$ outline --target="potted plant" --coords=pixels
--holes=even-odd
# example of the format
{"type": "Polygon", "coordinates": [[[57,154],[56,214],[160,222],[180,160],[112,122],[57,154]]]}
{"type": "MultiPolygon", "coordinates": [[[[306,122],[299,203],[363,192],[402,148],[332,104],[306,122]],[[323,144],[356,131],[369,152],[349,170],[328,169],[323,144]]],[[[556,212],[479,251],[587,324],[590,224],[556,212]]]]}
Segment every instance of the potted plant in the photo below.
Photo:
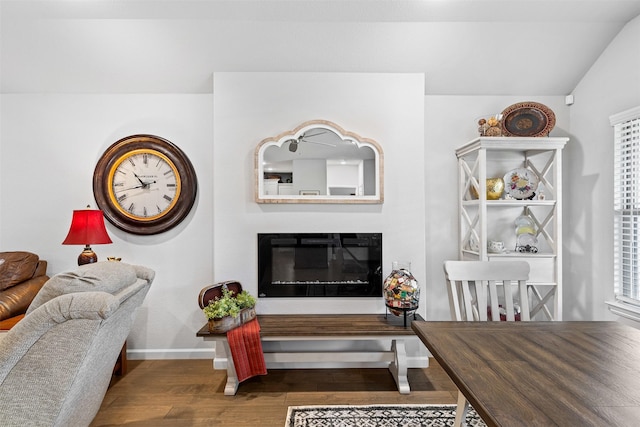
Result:
{"type": "Polygon", "coordinates": [[[236,293],[226,288],[222,288],[222,295],[210,300],[208,305],[202,309],[209,322],[209,331],[218,333],[225,332],[239,326],[255,318],[256,314],[254,309],[256,302],[254,297],[244,290],[238,293],[236,293]]]}

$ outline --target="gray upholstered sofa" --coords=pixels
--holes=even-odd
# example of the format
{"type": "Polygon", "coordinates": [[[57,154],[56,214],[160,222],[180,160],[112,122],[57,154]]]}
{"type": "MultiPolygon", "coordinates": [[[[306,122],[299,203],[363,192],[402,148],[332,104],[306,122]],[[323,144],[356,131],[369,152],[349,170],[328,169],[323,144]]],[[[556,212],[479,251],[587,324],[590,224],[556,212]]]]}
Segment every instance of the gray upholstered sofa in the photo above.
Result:
{"type": "Polygon", "coordinates": [[[8,332],[0,335],[0,425],[5,426],[88,426],[98,411],[110,382],[115,362],[132,325],[136,308],[140,306],[148,291],[155,274],[153,270],[124,263],[107,261],[81,266],[75,271],[56,275],[47,282],[36,296],[23,319],[8,332]]]}

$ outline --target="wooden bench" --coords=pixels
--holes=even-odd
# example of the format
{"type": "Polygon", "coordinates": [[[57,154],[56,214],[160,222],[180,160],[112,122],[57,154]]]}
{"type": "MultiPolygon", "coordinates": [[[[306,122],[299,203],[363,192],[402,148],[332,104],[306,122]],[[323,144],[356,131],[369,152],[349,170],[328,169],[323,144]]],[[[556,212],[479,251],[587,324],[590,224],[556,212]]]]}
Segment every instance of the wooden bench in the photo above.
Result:
{"type": "MultiPolygon", "coordinates": [[[[405,327],[404,318],[392,315],[374,314],[329,315],[257,315],[261,330],[261,342],[288,341],[336,341],[391,340],[390,349],[385,351],[302,351],[290,352],[265,350],[265,362],[270,363],[305,362],[311,363],[350,362],[386,362],[401,394],[410,394],[410,388],[407,376],[407,359],[405,347],[405,339],[417,339],[410,325],[414,315],[409,316],[405,327]]],[[[225,334],[216,334],[209,332],[207,323],[196,334],[207,341],[216,341],[216,348],[223,347],[227,355],[227,381],[224,392],[225,395],[235,395],[239,385],[229,347],[225,334]]],[[[416,314],[416,320],[423,320],[421,316],[416,314]]]]}

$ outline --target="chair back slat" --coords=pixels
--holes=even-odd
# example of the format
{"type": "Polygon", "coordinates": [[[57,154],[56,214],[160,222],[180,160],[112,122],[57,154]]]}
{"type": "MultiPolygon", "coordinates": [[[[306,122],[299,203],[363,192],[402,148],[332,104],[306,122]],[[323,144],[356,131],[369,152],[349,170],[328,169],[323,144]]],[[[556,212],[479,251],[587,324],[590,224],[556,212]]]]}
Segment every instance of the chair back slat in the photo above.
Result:
{"type": "MultiPolygon", "coordinates": [[[[468,281],[462,281],[461,284],[462,297],[461,301],[471,301],[472,299],[470,285],[468,281]]],[[[473,305],[463,304],[463,308],[465,315],[465,320],[471,320],[475,318],[478,314],[474,314],[473,309],[474,309],[473,305]]]]}
{"type": "Polygon", "coordinates": [[[445,275],[449,296],[452,319],[460,321],[500,321],[502,311],[507,321],[515,321],[518,315],[522,321],[530,321],[528,296],[529,292],[527,282],[529,277],[530,267],[526,261],[446,261],[444,265],[445,275]],[[517,308],[516,301],[520,307],[519,314],[517,308]],[[514,292],[513,286],[517,287],[517,292],[514,292]]]}
{"type": "MultiPolygon", "coordinates": [[[[487,288],[489,292],[489,301],[485,300],[477,302],[483,306],[481,307],[490,307],[491,309],[492,321],[496,321],[500,320],[500,309],[494,309],[494,307],[499,307],[498,285],[496,280],[489,280],[485,282],[488,283],[487,288]]],[[[486,308],[484,311],[488,311],[486,308]]]]}
{"type": "Polygon", "coordinates": [[[519,296],[521,312],[521,321],[531,321],[531,314],[529,300],[529,287],[527,286],[525,280],[525,286],[519,286],[519,296]]]}
{"type": "Polygon", "coordinates": [[[504,305],[506,312],[506,321],[515,321],[515,311],[511,281],[505,280],[501,283],[503,284],[504,298],[504,305]]]}
{"type": "MultiPolygon", "coordinates": [[[[480,301],[487,301],[487,295],[488,289],[485,281],[478,280],[476,281],[464,281],[467,283],[473,284],[476,296],[475,301],[479,302],[476,304],[466,304],[473,306],[474,317],[468,320],[481,321],[487,321],[487,310],[477,310],[481,305],[480,301]]],[[[469,299],[465,299],[465,301],[474,301],[469,299]]]]}
{"type": "Polygon", "coordinates": [[[462,309],[463,305],[461,304],[461,300],[462,296],[460,294],[461,287],[458,286],[458,282],[452,282],[448,288],[450,311],[453,320],[463,320],[465,314],[463,314],[462,309]]]}

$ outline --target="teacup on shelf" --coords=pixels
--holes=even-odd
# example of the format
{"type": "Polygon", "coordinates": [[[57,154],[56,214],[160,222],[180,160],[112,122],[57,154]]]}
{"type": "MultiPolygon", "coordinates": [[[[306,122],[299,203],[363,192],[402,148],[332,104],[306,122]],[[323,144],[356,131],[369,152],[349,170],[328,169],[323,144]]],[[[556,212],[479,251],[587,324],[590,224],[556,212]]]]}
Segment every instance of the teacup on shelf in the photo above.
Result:
{"type": "Polygon", "coordinates": [[[504,252],[505,248],[504,246],[504,242],[500,241],[489,241],[487,245],[488,252],[493,253],[500,253],[504,252]]]}

